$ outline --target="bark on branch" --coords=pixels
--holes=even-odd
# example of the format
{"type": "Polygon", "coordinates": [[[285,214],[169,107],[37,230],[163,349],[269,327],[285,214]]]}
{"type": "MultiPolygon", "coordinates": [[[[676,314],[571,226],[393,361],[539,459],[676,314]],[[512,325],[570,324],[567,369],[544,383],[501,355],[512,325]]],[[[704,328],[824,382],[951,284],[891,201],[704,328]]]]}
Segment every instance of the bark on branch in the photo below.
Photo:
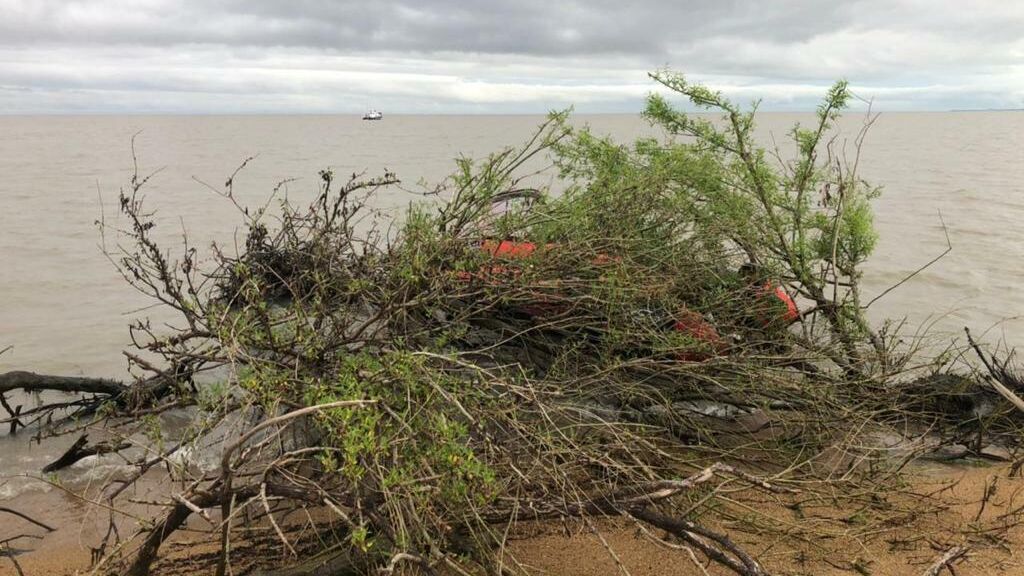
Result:
{"type": "Polygon", "coordinates": [[[105,441],[92,445],[88,445],[88,434],[83,434],[61,457],[47,465],[42,470],[43,473],[49,473],[66,468],[87,457],[95,455],[101,455],[119,451],[127,448],[132,445],[127,442],[116,442],[105,441]]]}
{"type": "Polygon", "coordinates": [[[955,574],[952,570],[952,563],[966,555],[969,549],[962,546],[954,546],[947,551],[933,564],[923,573],[923,576],[937,576],[945,569],[950,569],[950,572],[955,574]]]}
{"type": "Polygon", "coordinates": [[[124,384],[113,380],[97,378],[45,375],[24,371],[13,371],[0,374],[0,393],[21,389],[29,392],[50,390],[71,393],[87,393],[117,396],[128,389],[124,384]]]}
{"type": "Polygon", "coordinates": [[[114,401],[120,406],[135,409],[147,406],[165,396],[173,390],[172,386],[177,382],[188,378],[191,374],[190,370],[186,369],[173,373],[161,373],[149,378],[129,384],[110,379],[87,377],[75,377],[38,374],[26,371],[13,371],[0,374],[0,394],[19,389],[30,392],[52,391],[73,394],[93,394],[106,397],[114,401]]]}
{"type": "Polygon", "coordinates": [[[769,576],[767,572],[748,554],[723,534],[719,534],[684,519],[672,518],[647,509],[640,509],[633,512],[632,516],[649,524],[670,533],[698,549],[710,558],[741,576],[769,576]]]}

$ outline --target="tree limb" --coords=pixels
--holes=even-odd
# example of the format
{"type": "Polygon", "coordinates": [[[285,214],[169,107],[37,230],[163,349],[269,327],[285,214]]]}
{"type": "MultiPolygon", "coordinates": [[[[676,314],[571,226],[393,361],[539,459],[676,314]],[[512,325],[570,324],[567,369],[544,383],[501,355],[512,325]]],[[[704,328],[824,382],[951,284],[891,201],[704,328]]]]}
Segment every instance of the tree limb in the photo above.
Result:
{"type": "Polygon", "coordinates": [[[89,446],[88,443],[88,434],[83,434],[61,457],[47,465],[42,470],[43,473],[49,473],[66,468],[87,457],[95,455],[101,455],[119,451],[128,448],[131,444],[127,442],[120,442],[114,443],[106,441],[89,446]]]}
{"type": "Polygon", "coordinates": [[[0,375],[0,393],[20,389],[30,392],[50,390],[71,393],[83,393],[102,394],[110,396],[117,396],[129,388],[123,384],[113,380],[97,378],[45,375],[24,371],[10,371],[0,375]]]}

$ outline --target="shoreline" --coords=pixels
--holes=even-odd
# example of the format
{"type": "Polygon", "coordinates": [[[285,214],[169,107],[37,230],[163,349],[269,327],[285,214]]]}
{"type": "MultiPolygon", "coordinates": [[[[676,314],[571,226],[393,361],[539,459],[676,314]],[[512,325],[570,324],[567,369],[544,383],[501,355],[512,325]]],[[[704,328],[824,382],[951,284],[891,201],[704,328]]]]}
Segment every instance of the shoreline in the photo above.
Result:
{"type": "MultiPolygon", "coordinates": [[[[887,533],[864,539],[855,538],[807,543],[796,539],[780,542],[763,540],[745,533],[729,531],[731,538],[762,558],[765,567],[775,575],[807,573],[826,576],[850,574],[855,565],[830,565],[830,552],[862,547],[859,559],[871,573],[895,576],[918,575],[943,552],[935,547],[962,545],[970,549],[967,559],[955,565],[959,576],[981,576],[993,573],[1024,574],[1024,559],[1015,557],[1012,549],[1024,549],[1024,526],[1009,526],[1004,535],[990,533],[992,540],[986,545],[986,523],[997,522],[1000,515],[1009,513],[1022,514],[1018,508],[1024,503],[1024,478],[1007,476],[1009,465],[977,465],[973,463],[918,465],[908,478],[921,497],[934,498],[945,510],[935,519],[922,519],[910,525],[891,527],[887,533]],[[987,491],[993,491],[985,507],[981,504],[987,491]]],[[[618,573],[621,566],[634,576],[698,576],[702,574],[684,548],[655,543],[656,535],[648,534],[626,520],[602,520],[592,523],[548,521],[520,525],[510,532],[506,551],[532,574],[557,574],[561,576],[583,576],[618,573]],[[598,527],[599,536],[591,528],[598,527]]],[[[21,548],[31,549],[16,557],[25,576],[69,576],[87,573],[90,559],[89,545],[94,542],[101,523],[82,521],[100,516],[79,501],[54,491],[24,495],[18,503],[27,510],[61,511],[57,531],[38,540],[25,541],[21,548]]],[[[163,556],[171,558],[209,551],[210,545],[194,534],[170,540],[163,556]]],[[[8,558],[0,558],[0,576],[19,576],[8,558]]],[[[792,515],[781,509],[770,512],[782,523],[794,522],[792,515]]],[[[804,521],[849,511],[825,508],[804,521]]],[[[707,573],[714,576],[729,574],[718,566],[707,566],[707,573]]],[[[175,574],[206,574],[208,570],[200,570],[175,574]]],[[[158,563],[153,574],[166,574],[158,563]]]]}

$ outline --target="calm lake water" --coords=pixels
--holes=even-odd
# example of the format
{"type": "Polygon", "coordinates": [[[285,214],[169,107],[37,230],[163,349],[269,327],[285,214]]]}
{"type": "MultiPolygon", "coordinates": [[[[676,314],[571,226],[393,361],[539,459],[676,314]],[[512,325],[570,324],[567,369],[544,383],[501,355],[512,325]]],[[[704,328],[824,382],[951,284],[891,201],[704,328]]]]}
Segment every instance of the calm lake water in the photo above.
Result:
{"type": "MultiPolygon", "coordinates": [[[[316,192],[319,169],[330,167],[338,173],[396,171],[411,191],[419,179],[438,183],[452,170],[454,158],[461,154],[480,156],[525,139],[543,118],[526,116],[390,117],[379,123],[342,117],[0,117],[0,348],[14,346],[0,357],[0,372],[19,369],[55,374],[126,377],[126,363],[120,352],[129,345],[127,322],[135,315],[165,316],[125,283],[102,252],[97,219],[117,227],[116,197],[132,174],[131,136],[136,133],[140,173],[161,169],[146,188],[148,206],[159,211],[158,230],[169,246],[180,248],[183,229],[188,229],[191,244],[205,250],[214,241],[232,247],[239,220],[231,205],[197,180],[219,188],[244,158],[257,156],[234,181],[241,202],[258,206],[279,181],[296,178],[285,187],[291,198],[304,201],[316,192]]],[[[869,299],[946,249],[940,210],[954,246],[953,253],[872,307],[874,318],[908,316],[912,327],[936,319],[936,327],[956,333],[966,324],[979,332],[993,327],[988,339],[1006,338],[1010,344],[1024,345],[1024,321],[1012,319],[1024,311],[1024,226],[1024,113],[920,113],[881,115],[868,137],[861,161],[862,175],[887,188],[876,206],[881,241],[866,273],[865,294],[869,299]]],[[[36,472],[59,455],[71,439],[35,445],[24,435],[7,439],[5,426],[0,432],[0,500],[45,484],[11,475],[36,472]]],[[[577,117],[598,131],[624,140],[655,132],[636,116],[577,117]]],[[[794,120],[811,121],[809,115],[763,114],[759,134],[765,141],[782,140],[794,120]]],[[[397,190],[378,201],[396,212],[418,196],[397,190]]],[[[103,471],[84,464],[68,473],[82,481],[103,471]]],[[[863,119],[853,114],[842,126],[851,141],[863,119]]]]}
{"type": "MultiPolygon", "coordinates": [[[[449,173],[458,154],[478,156],[524,140],[542,119],[538,116],[390,116],[380,123],[339,116],[48,117],[0,117],[0,348],[14,346],[0,357],[0,371],[19,369],[61,374],[124,377],[128,319],[150,303],[123,281],[101,250],[96,220],[116,225],[117,190],[128,182],[132,168],[130,137],[136,133],[140,172],[159,170],[147,188],[147,204],[159,212],[161,233],[177,248],[186,228],[192,244],[203,249],[213,240],[232,246],[239,221],[230,205],[196,180],[220,187],[243,158],[257,156],[236,179],[236,190],[243,202],[258,205],[280,180],[297,178],[286,186],[290,197],[304,200],[316,191],[318,170],[329,166],[338,173],[395,171],[411,190],[421,178],[435,183],[449,173]]],[[[881,241],[866,274],[866,297],[879,292],[946,249],[940,210],[955,249],[948,257],[874,305],[875,318],[909,316],[912,326],[938,317],[938,327],[951,330],[996,328],[989,337],[1006,337],[1010,344],[1024,344],[1024,322],[1008,319],[1024,312],[1024,226],[1024,113],[1010,112],[882,114],[870,132],[861,158],[861,174],[886,188],[876,207],[881,241]]],[[[575,120],[623,140],[655,132],[636,115],[581,116],[575,120]]],[[[759,137],[782,141],[794,120],[811,121],[809,114],[762,114],[759,137]]],[[[417,197],[397,190],[380,201],[397,210],[417,197]]],[[[843,123],[850,147],[863,118],[853,113],[843,123]]]]}

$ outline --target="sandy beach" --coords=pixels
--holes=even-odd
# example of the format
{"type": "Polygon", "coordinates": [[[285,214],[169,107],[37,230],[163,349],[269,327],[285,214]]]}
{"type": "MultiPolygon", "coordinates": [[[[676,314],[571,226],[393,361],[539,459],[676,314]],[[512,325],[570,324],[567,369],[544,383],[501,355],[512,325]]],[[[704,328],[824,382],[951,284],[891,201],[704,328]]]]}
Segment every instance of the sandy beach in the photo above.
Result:
{"type": "MultiPolygon", "coordinates": [[[[893,526],[868,538],[850,536],[812,542],[763,540],[749,534],[730,532],[734,540],[760,556],[766,568],[776,575],[814,574],[824,576],[848,575],[862,569],[869,574],[892,576],[919,575],[953,545],[968,547],[967,557],[955,565],[959,576],[984,576],[992,574],[1024,574],[1024,559],[1018,552],[1024,548],[1024,527],[1020,524],[1024,505],[1024,478],[1008,476],[1009,468],[1004,465],[935,465],[920,469],[912,477],[914,491],[939,503],[941,511],[934,516],[905,525],[893,526]],[[997,486],[982,510],[983,495],[997,486]]],[[[724,575],[730,573],[717,565],[698,566],[684,547],[673,548],[654,540],[659,536],[626,521],[606,521],[591,524],[549,522],[522,525],[511,532],[506,551],[533,575],[584,576],[621,573],[636,576],[681,576],[724,575]]],[[[89,573],[90,545],[95,543],[102,523],[88,507],[53,491],[25,495],[18,504],[55,523],[60,529],[39,539],[22,541],[17,561],[26,576],[69,576],[89,573]]],[[[211,550],[210,535],[194,532],[174,538],[165,552],[175,558],[211,550]]],[[[801,522],[790,510],[773,511],[781,524],[801,522]]],[[[9,558],[0,562],[0,576],[19,576],[9,558]]],[[[171,565],[157,565],[157,574],[186,574],[171,565]]],[[[0,536],[25,527],[4,523],[0,536]]],[[[212,569],[186,572],[190,574],[212,574],[212,569]]]]}

